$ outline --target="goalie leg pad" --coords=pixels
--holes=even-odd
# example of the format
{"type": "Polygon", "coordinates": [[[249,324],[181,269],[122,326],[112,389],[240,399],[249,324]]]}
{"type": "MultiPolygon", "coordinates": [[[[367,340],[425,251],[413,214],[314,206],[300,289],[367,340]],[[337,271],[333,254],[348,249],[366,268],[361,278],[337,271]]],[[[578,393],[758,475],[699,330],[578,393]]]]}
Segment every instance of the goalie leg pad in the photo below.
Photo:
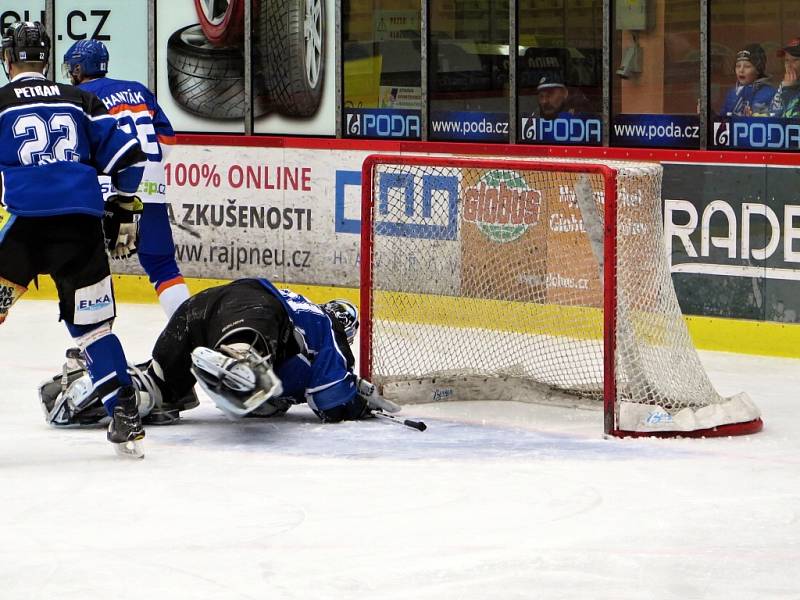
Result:
{"type": "Polygon", "coordinates": [[[47,424],[56,427],[76,427],[92,425],[102,422],[107,416],[105,409],[101,403],[87,372],[82,369],[71,371],[65,369],[64,373],[56,376],[42,384],[39,389],[39,397],[47,424]]]}
{"type": "MultiPolygon", "coordinates": [[[[39,388],[39,397],[47,424],[56,427],[77,427],[94,425],[106,421],[107,413],[99,398],[117,385],[112,379],[95,387],[85,366],[74,367],[76,362],[72,353],[73,349],[69,349],[62,373],[44,382],[39,388]]],[[[134,385],[138,410],[142,417],[148,416],[161,401],[160,389],[148,378],[147,373],[141,369],[141,365],[128,365],[128,372],[134,385]]],[[[185,405],[181,409],[192,407],[185,405]]]]}
{"type": "Polygon", "coordinates": [[[274,373],[269,357],[262,357],[249,346],[245,349],[238,349],[222,345],[219,352],[206,347],[197,347],[192,352],[192,372],[201,386],[223,413],[232,418],[241,418],[256,410],[270,398],[278,396],[282,393],[282,383],[274,373]]]}
{"type": "Polygon", "coordinates": [[[177,423],[180,419],[180,412],[197,407],[199,402],[193,388],[179,397],[175,397],[164,381],[163,371],[155,359],[138,365],[129,365],[128,369],[136,389],[139,412],[145,424],[162,425],[169,425],[177,423]]]}

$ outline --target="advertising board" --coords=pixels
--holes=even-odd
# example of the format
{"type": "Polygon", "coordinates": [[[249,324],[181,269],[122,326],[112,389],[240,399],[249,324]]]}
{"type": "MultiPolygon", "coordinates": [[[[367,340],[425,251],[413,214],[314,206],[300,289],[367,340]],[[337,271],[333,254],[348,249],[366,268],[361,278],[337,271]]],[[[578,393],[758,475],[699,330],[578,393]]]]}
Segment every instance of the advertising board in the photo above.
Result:
{"type": "MultiPolygon", "coordinates": [[[[233,0],[224,3],[178,0],[157,3],[157,89],[160,103],[178,131],[226,132],[237,133],[244,131],[244,0],[233,0]]],[[[279,2],[260,0],[253,3],[252,55],[255,133],[301,135],[335,135],[334,34],[334,8],[332,0],[310,0],[306,2],[279,2]]]]}
{"type": "Polygon", "coordinates": [[[679,299],[685,313],[797,323],[800,309],[800,169],[749,165],[675,165],[665,165],[663,193],[667,250],[679,299]]]}
{"type": "Polygon", "coordinates": [[[147,85],[148,73],[148,23],[146,3],[132,3],[126,0],[84,0],[78,3],[72,1],[56,0],[54,17],[55,29],[55,39],[54,43],[56,80],[65,83],[71,82],[63,76],[60,69],[65,53],[72,44],[80,40],[93,39],[102,41],[109,51],[109,77],[138,81],[147,85]]]}
{"type": "MultiPolygon", "coordinates": [[[[168,157],[168,196],[174,221],[178,260],[186,276],[229,279],[260,274],[282,282],[358,287],[360,252],[361,165],[369,151],[281,148],[210,147],[181,145],[168,157]]],[[[762,166],[667,163],[664,170],[663,191],[666,247],[679,300],[686,314],[794,322],[800,313],[800,169],[762,166]]],[[[546,239],[552,254],[560,244],[576,243],[584,227],[571,184],[566,179],[548,191],[526,179],[525,203],[511,202],[511,211],[492,204],[491,198],[510,197],[510,183],[481,181],[479,175],[459,182],[465,217],[454,225],[465,230],[471,248],[524,246],[535,255],[533,240],[546,239]],[[542,193],[537,216],[534,199],[542,193]],[[526,231],[511,241],[522,226],[526,231]]],[[[600,298],[594,272],[568,264],[548,275],[534,273],[513,291],[533,297],[546,288],[550,302],[560,302],[558,294],[583,294],[579,302],[594,306],[600,298]]],[[[437,212],[414,206],[414,226],[400,231],[389,214],[384,216],[378,231],[429,239],[455,233],[447,217],[451,194],[438,183],[414,180],[401,184],[419,187],[413,196],[435,198],[443,207],[437,212]]],[[[635,220],[621,223],[621,235],[648,235],[635,220]]],[[[442,253],[442,262],[455,269],[463,257],[442,253]]],[[[407,193],[398,182],[384,185],[384,193],[407,193]]],[[[126,261],[123,272],[141,273],[137,260],[126,261]]],[[[625,203],[636,195],[629,191],[625,203]]]]}

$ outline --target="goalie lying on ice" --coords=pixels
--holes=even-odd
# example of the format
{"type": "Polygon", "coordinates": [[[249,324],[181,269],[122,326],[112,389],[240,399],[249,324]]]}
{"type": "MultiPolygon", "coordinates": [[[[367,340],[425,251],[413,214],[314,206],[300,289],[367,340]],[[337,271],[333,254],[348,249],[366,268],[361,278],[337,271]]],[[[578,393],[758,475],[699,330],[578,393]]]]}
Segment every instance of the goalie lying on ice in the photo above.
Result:
{"type": "MultiPolygon", "coordinates": [[[[231,418],[282,415],[291,405],[306,402],[323,421],[330,422],[363,418],[373,409],[397,412],[399,407],[380,397],[370,383],[353,374],[354,360],[350,347],[359,325],[356,307],[346,301],[336,299],[320,306],[289,290],[279,290],[267,279],[242,279],[201,292],[185,301],[172,316],[155,343],[151,362],[129,367],[138,397],[140,413],[150,424],[168,424],[178,420],[180,412],[198,406],[193,384],[199,383],[221,411],[231,418]]],[[[40,397],[48,423],[57,426],[89,425],[101,421],[105,415],[82,366],[74,362],[63,367],[65,371],[40,386],[40,397]]]]}

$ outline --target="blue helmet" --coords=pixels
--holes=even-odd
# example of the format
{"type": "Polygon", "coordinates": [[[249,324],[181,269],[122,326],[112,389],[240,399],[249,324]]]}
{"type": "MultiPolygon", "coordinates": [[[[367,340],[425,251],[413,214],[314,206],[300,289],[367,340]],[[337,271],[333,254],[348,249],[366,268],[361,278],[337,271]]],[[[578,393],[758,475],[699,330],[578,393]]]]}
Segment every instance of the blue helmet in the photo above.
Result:
{"type": "Polygon", "coordinates": [[[67,51],[64,56],[64,61],[62,67],[62,71],[65,77],[70,77],[76,66],[80,65],[82,74],[89,77],[105,75],[108,70],[109,54],[107,48],[101,41],[93,39],[86,39],[75,42],[67,51]]]}
{"type": "Polygon", "coordinates": [[[352,345],[359,326],[358,311],[355,305],[348,301],[343,299],[334,299],[322,305],[323,310],[332,318],[337,320],[342,326],[346,335],[348,343],[352,345]]]}

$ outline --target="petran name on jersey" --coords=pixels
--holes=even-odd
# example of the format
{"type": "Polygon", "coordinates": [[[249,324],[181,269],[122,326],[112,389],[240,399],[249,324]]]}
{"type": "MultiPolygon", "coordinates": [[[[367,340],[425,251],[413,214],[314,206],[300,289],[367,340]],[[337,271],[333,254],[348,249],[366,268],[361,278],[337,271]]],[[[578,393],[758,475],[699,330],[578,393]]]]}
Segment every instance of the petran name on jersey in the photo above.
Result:
{"type": "Polygon", "coordinates": [[[109,94],[100,98],[108,111],[113,107],[122,104],[131,104],[129,105],[146,104],[146,99],[141,91],[125,90],[109,94]]]}
{"type": "Polygon", "coordinates": [[[61,95],[58,85],[38,85],[34,86],[19,87],[14,89],[17,98],[49,97],[61,95]]]}

